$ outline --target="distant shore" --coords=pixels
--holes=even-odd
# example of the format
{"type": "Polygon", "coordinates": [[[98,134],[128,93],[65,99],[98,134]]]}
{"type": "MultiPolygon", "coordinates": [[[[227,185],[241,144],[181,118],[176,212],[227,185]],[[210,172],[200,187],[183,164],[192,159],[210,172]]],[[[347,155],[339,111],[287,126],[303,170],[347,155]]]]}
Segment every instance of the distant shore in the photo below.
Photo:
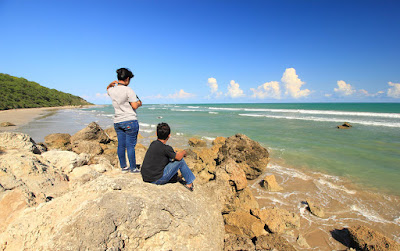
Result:
{"type": "Polygon", "coordinates": [[[83,106],[64,106],[52,107],[30,108],[13,109],[7,110],[0,110],[0,123],[9,122],[16,126],[0,127],[0,131],[13,131],[17,129],[21,126],[26,124],[36,119],[51,113],[58,110],[65,109],[72,109],[88,107],[92,105],[87,105],[83,106]]]}

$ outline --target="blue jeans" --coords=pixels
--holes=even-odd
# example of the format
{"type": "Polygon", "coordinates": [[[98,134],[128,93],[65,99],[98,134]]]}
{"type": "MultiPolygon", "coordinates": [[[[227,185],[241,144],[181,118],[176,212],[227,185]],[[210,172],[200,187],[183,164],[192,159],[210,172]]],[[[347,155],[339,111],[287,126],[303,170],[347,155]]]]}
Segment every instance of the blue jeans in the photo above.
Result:
{"type": "Polygon", "coordinates": [[[182,175],[185,180],[187,184],[191,184],[195,180],[195,176],[194,175],[187,165],[185,161],[183,159],[179,161],[173,161],[166,165],[163,172],[163,176],[158,180],[151,183],[155,184],[160,185],[168,183],[175,174],[177,174],[178,170],[180,170],[182,175]]]}
{"type": "Polygon", "coordinates": [[[126,121],[114,124],[114,127],[117,134],[118,142],[117,154],[118,156],[121,168],[127,167],[126,159],[126,155],[125,151],[127,152],[131,171],[136,168],[136,163],[135,148],[137,141],[137,137],[139,129],[139,125],[137,120],[132,120],[130,121],[126,121]]]}

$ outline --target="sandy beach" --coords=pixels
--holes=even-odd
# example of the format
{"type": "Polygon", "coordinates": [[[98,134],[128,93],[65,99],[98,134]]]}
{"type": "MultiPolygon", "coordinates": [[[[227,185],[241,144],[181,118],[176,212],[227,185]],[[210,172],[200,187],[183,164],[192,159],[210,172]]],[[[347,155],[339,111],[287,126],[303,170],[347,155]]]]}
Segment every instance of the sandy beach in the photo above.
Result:
{"type": "Polygon", "coordinates": [[[62,106],[58,107],[52,107],[32,108],[16,109],[4,110],[0,111],[0,124],[4,122],[10,122],[16,126],[0,127],[0,131],[12,131],[16,130],[21,126],[26,124],[38,118],[50,115],[54,112],[61,109],[67,109],[80,108],[83,106],[62,106]]]}

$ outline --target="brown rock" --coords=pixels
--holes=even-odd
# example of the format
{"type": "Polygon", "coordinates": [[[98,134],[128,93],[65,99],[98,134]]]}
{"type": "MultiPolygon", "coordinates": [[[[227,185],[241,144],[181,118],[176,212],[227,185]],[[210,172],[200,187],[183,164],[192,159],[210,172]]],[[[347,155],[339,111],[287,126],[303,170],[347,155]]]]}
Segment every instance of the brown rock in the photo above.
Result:
{"type": "Polygon", "coordinates": [[[294,229],[298,229],[300,226],[300,218],[297,214],[289,212],[289,211],[285,209],[271,208],[266,209],[258,210],[252,210],[251,213],[255,216],[263,221],[267,226],[270,232],[275,233],[283,233],[289,230],[294,229]]]}
{"type": "Polygon", "coordinates": [[[265,224],[259,219],[245,212],[239,211],[238,212],[234,212],[224,215],[225,227],[226,232],[236,234],[245,235],[250,238],[260,236],[267,233],[264,229],[265,224]]]}
{"type": "Polygon", "coordinates": [[[378,232],[365,226],[360,225],[358,226],[354,226],[349,228],[349,234],[354,246],[358,250],[385,250],[396,251],[400,250],[400,244],[378,232]]]}
{"type": "Polygon", "coordinates": [[[10,122],[2,122],[0,125],[0,127],[5,127],[16,126],[16,125],[10,122]]]}
{"type": "Polygon", "coordinates": [[[225,144],[226,138],[224,137],[220,137],[222,136],[218,137],[214,140],[213,139],[212,145],[215,146],[213,145],[218,145],[223,146],[221,145],[225,144]]]}
{"type": "Polygon", "coordinates": [[[224,206],[222,210],[223,213],[227,213],[231,212],[236,211],[250,212],[251,210],[258,209],[259,205],[253,194],[250,189],[250,188],[246,187],[246,188],[235,193],[233,193],[229,196],[227,198],[225,202],[224,206]]]}
{"type": "Polygon", "coordinates": [[[319,205],[317,205],[314,203],[309,199],[307,199],[308,208],[311,213],[316,216],[322,218],[325,216],[324,211],[319,205]]]}
{"type": "Polygon", "coordinates": [[[86,153],[91,155],[92,156],[98,155],[104,152],[103,151],[103,150],[100,144],[100,143],[93,141],[81,141],[73,143],[72,148],[73,151],[79,154],[82,153],[86,153]]]}
{"type": "Polygon", "coordinates": [[[71,136],[70,134],[62,133],[56,133],[54,134],[50,134],[45,137],[45,143],[49,150],[50,149],[72,150],[71,143],[71,136]]]}
{"type": "Polygon", "coordinates": [[[245,135],[241,134],[235,134],[237,135],[227,138],[225,143],[220,149],[218,155],[218,164],[228,160],[229,159],[233,160],[245,171],[247,179],[255,179],[265,171],[269,160],[269,155],[268,151],[257,142],[252,140],[245,135]]]}
{"type": "Polygon", "coordinates": [[[284,189],[277,183],[274,175],[268,175],[261,181],[260,185],[267,190],[273,192],[280,191],[284,189]]]}
{"type": "Polygon", "coordinates": [[[206,142],[203,140],[201,140],[197,138],[190,138],[188,142],[189,146],[196,147],[206,147],[206,142]]]}
{"type": "Polygon", "coordinates": [[[351,123],[346,122],[343,124],[336,127],[339,129],[349,129],[353,126],[349,124],[351,123]]]}
{"type": "Polygon", "coordinates": [[[81,141],[95,141],[101,143],[107,143],[111,140],[110,139],[104,131],[97,123],[93,122],[92,122],[85,128],[79,131],[71,137],[71,142],[73,143],[81,141]]]}
{"type": "Polygon", "coordinates": [[[264,235],[257,237],[256,244],[256,250],[273,250],[296,251],[296,249],[290,244],[289,244],[287,240],[280,236],[276,234],[267,234],[269,235],[264,235]]]}
{"type": "Polygon", "coordinates": [[[223,164],[223,167],[228,174],[229,176],[229,180],[235,188],[237,192],[238,191],[242,190],[247,187],[247,182],[246,175],[242,169],[232,160],[229,160],[223,164]]]}
{"type": "Polygon", "coordinates": [[[224,251],[228,251],[247,250],[253,250],[256,248],[255,247],[251,239],[245,236],[238,235],[232,234],[226,234],[224,240],[224,251]]]}
{"type": "Polygon", "coordinates": [[[117,134],[114,128],[115,127],[110,127],[104,130],[104,131],[110,139],[110,140],[114,141],[118,141],[117,136],[117,134]]]}

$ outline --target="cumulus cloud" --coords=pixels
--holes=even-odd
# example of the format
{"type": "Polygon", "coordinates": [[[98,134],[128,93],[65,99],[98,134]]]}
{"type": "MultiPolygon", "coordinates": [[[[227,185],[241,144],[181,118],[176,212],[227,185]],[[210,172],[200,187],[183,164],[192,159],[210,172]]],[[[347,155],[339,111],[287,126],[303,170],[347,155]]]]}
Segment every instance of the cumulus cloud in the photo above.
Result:
{"type": "Polygon", "coordinates": [[[387,96],[393,98],[400,98],[400,83],[396,83],[388,82],[389,86],[391,86],[391,88],[389,88],[387,92],[387,96]]]}
{"type": "Polygon", "coordinates": [[[261,99],[268,98],[280,99],[281,97],[281,91],[279,82],[275,81],[270,81],[272,82],[267,82],[262,85],[258,86],[255,90],[255,88],[250,88],[250,89],[253,93],[252,97],[261,99]]]}
{"type": "Polygon", "coordinates": [[[307,97],[311,92],[309,89],[305,89],[301,90],[301,87],[306,83],[301,81],[296,73],[296,70],[293,68],[287,68],[284,73],[281,80],[283,84],[285,84],[286,89],[285,94],[295,98],[307,97]]]}
{"type": "Polygon", "coordinates": [[[233,80],[231,80],[229,85],[228,86],[228,91],[227,96],[234,98],[243,97],[244,95],[243,91],[240,87],[238,83],[234,83],[236,82],[233,80]]]}
{"type": "Polygon", "coordinates": [[[211,77],[212,78],[208,78],[208,82],[207,84],[210,88],[211,95],[215,95],[217,97],[221,96],[222,94],[223,93],[218,91],[218,86],[217,81],[216,79],[211,77]]]}
{"type": "Polygon", "coordinates": [[[172,99],[186,99],[195,97],[195,94],[188,93],[186,92],[182,89],[181,90],[177,92],[174,94],[169,94],[167,97],[167,98],[172,99]]]}
{"type": "Polygon", "coordinates": [[[338,80],[340,81],[337,81],[338,88],[334,88],[334,91],[340,95],[343,96],[349,96],[355,93],[356,91],[350,84],[346,84],[346,82],[342,80],[338,80]]]}

